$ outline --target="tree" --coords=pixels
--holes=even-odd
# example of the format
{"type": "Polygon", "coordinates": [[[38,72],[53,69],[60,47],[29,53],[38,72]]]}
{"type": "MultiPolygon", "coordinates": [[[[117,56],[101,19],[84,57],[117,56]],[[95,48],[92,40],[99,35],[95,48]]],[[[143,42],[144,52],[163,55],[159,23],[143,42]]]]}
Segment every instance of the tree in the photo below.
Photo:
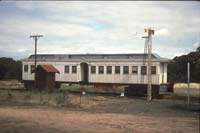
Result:
{"type": "Polygon", "coordinates": [[[200,48],[199,46],[195,52],[191,52],[187,55],[183,55],[179,57],[175,57],[172,61],[171,60],[168,66],[168,80],[170,83],[181,82],[187,82],[187,63],[190,62],[190,72],[191,82],[200,82],[200,52],[200,48]]]}
{"type": "Polygon", "coordinates": [[[200,54],[200,45],[197,49],[197,53],[198,51],[200,54]]]}
{"type": "Polygon", "coordinates": [[[22,78],[21,79],[22,75],[21,77],[22,73],[21,75],[22,64],[21,61],[16,61],[11,58],[2,57],[1,59],[0,57],[0,79],[14,79],[21,80],[22,78]]]}

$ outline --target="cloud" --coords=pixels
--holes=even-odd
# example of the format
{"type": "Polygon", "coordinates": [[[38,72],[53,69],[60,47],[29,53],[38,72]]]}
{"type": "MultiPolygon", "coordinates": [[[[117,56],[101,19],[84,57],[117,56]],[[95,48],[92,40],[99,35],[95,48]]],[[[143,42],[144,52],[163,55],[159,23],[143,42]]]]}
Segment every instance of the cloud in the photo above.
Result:
{"type": "Polygon", "coordinates": [[[155,31],[155,36],[159,36],[158,37],[160,36],[167,37],[171,36],[171,34],[168,29],[162,28],[164,29],[162,29],[155,31]]]}
{"type": "MultiPolygon", "coordinates": [[[[32,34],[42,34],[45,36],[38,41],[38,53],[60,53],[64,54],[71,53],[121,53],[142,53],[144,50],[144,40],[141,38],[144,34],[144,28],[151,27],[155,30],[155,36],[153,36],[153,45],[156,51],[159,55],[171,58],[176,50],[176,46],[180,45],[177,40],[183,40],[183,42],[200,31],[200,20],[199,15],[195,12],[200,11],[197,7],[190,8],[197,3],[194,2],[188,6],[186,2],[181,2],[175,5],[170,2],[142,2],[138,1],[134,2],[130,1],[120,2],[121,1],[106,2],[102,1],[86,2],[75,1],[59,2],[35,2],[13,2],[7,3],[7,8],[3,8],[0,4],[0,17],[1,15],[0,28],[1,33],[0,40],[0,48],[9,55],[9,54],[15,57],[15,54],[23,53],[23,58],[34,52],[34,41],[28,37],[32,34]],[[4,14],[9,12],[9,17],[4,14]],[[166,53],[166,47],[170,50],[166,53]],[[185,10],[186,7],[191,10],[185,10]],[[176,6],[180,4],[182,6],[176,6]]],[[[190,40],[188,44],[178,50],[180,53],[190,46],[194,40],[190,40]]]]}

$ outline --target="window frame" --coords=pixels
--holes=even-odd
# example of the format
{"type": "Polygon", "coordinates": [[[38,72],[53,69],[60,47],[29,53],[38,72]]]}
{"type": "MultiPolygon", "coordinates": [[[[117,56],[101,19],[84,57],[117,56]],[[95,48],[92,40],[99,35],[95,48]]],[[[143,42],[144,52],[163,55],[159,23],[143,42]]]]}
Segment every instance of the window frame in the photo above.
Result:
{"type": "Polygon", "coordinates": [[[140,70],[141,75],[147,75],[147,66],[141,66],[141,72],[140,70]],[[145,70],[144,72],[142,71],[145,70]],[[146,69],[143,69],[144,68],[146,69]]]}
{"type": "Polygon", "coordinates": [[[138,66],[132,66],[132,75],[133,74],[138,74],[138,66]],[[134,68],[136,68],[136,70],[133,69],[134,68]]]}
{"type": "Polygon", "coordinates": [[[29,71],[29,65],[24,65],[24,70],[22,71],[27,72],[29,71]]]}
{"type": "Polygon", "coordinates": [[[91,73],[92,74],[96,74],[96,66],[91,66],[90,74],[91,73]],[[94,71],[92,71],[93,69],[91,68],[94,68],[94,71]]]}
{"type": "Polygon", "coordinates": [[[98,66],[98,74],[104,74],[104,66],[98,66]],[[102,72],[100,71],[101,69],[99,68],[102,68],[102,72]]]}
{"type": "Polygon", "coordinates": [[[106,73],[108,74],[112,74],[112,66],[106,66],[106,73]],[[110,69],[111,70],[108,69],[109,67],[110,69]],[[108,70],[109,70],[109,71],[108,72],[108,70]]]}
{"type": "Polygon", "coordinates": [[[35,73],[35,70],[34,72],[35,68],[35,65],[30,65],[30,71],[31,73],[35,73]]]}
{"type": "Polygon", "coordinates": [[[64,72],[65,74],[68,73],[66,74],[70,73],[70,66],[69,65],[65,65],[64,68],[64,72]],[[66,71],[67,69],[65,68],[68,68],[68,71],[66,71]]]}
{"type": "Polygon", "coordinates": [[[123,74],[129,74],[129,66],[123,66],[123,74]],[[127,68],[125,69],[125,68],[127,68]],[[126,71],[125,71],[126,70],[126,71]]]}
{"type": "Polygon", "coordinates": [[[157,73],[157,67],[155,66],[151,66],[151,73],[152,75],[156,75],[157,73]],[[154,67],[155,69],[155,73],[152,72],[154,72],[153,69],[154,67]]]}
{"type": "Polygon", "coordinates": [[[120,74],[121,73],[121,69],[120,71],[121,68],[121,66],[115,66],[115,72],[115,74],[120,74]],[[116,69],[117,68],[118,68],[120,69],[116,69]],[[119,70],[119,72],[117,71],[118,70],[119,70]]]}
{"type": "Polygon", "coordinates": [[[75,65],[72,66],[72,74],[76,74],[77,73],[77,66],[75,65]],[[76,70],[74,71],[74,70],[76,70]],[[75,68],[75,69],[74,69],[75,68]]]}

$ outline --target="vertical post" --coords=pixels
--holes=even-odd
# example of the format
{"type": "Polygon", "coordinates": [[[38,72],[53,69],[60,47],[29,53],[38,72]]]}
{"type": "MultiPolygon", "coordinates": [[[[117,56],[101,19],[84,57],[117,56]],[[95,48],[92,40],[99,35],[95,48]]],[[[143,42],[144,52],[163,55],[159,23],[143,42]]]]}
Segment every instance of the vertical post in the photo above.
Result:
{"type": "Polygon", "coordinates": [[[145,43],[145,47],[147,42],[148,53],[148,57],[147,68],[148,74],[147,72],[148,76],[147,74],[148,79],[147,94],[147,100],[150,101],[152,100],[152,78],[151,74],[152,58],[152,35],[154,34],[154,30],[150,29],[152,28],[149,28],[145,29],[145,32],[149,33],[147,34],[149,35],[141,38],[146,38],[145,43]]]}
{"type": "MultiPolygon", "coordinates": [[[[34,60],[35,64],[34,62],[35,66],[34,69],[35,67],[34,72],[35,72],[34,77],[34,82],[35,90],[37,86],[36,81],[36,75],[37,61],[37,57],[36,59],[37,55],[37,41],[39,37],[43,37],[43,35],[33,35],[29,37],[32,38],[33,38],[35,42],[35,62],[34,60]]],[[[41,102],[41,87],[40,89],[40,104],[41,102]]]]}
{"type": "Polygon", "coordinates": [[[36,84],[36,69],[37,65],[36,67],[37,63],[36,65],[37,61],[36,63],[37,50],[37,37],[33,38],[35,39],[35,61],[34,59],[35,65],[34,72],[35,72],[34,76],[35,84],[34,82],[35,88],[37,87],[36,84]]]}
{"type": "Polygon", "coordinates": [[[147,68],[148,72],[148,81],[147,96],[147,100],[150,101],[152,100],[152,80],[151,73],[152,59],[151,60],[152,56],[151,58],[152,54],[151,56],[151,48],[152,50],[151,46],[152,40],[151,32],[148,32],[148,70],[147,68]]]}
{"type": "Polygon", "coordinates": [[[188,61],[187,66],[187,73],[188,83],[188,87],[187,94],[188,92],[187,99],[187,103],[189,107],[190,103],[190,63],[188,61]]]}

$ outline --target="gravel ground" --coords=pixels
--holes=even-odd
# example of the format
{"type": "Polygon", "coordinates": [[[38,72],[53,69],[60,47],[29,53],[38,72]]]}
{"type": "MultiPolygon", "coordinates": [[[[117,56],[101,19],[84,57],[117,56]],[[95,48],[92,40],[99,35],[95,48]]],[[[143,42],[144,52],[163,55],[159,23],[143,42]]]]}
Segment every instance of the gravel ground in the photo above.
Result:
{"type": "Polygon", "coordinates": [[[148,102],[144,99],[138,98],[123,98],[111,96],[100,96],[90,95],[92,96],[82,98],[82,103],[80,107],[76,106],[70,107],[62,107],[44,106],[33,104],[27,104],[8,102],[0,102],[0,132],[3,133],[42,133],[56,133],[60,132],[71,133],[114,133],[122,132],[129,133],[151,133],[160,132],[167,133],[165,132],[176,133],[199,133],[199,108],[198,103],[191,105],[190,109],[185,108],[184,102],[179,100],[161,99],[153,100],[152,102],[148,102]],[[91,102],[94,106],[88,106],[91,102]]]}

